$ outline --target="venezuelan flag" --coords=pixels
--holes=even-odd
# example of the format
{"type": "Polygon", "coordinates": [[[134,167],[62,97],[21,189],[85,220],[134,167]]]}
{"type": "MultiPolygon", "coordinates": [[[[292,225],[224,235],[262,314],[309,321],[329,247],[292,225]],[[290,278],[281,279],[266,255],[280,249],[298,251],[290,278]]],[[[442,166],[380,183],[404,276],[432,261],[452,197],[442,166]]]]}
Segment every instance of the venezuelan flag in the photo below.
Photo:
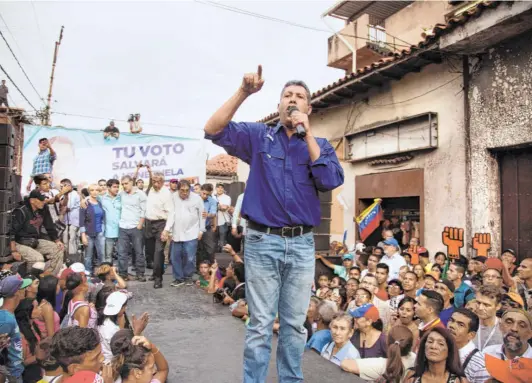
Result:
{"type": "Polygon", "coordinates": [[[358,226],[359,235],[361,240],[363,241],[376,229],[380,226],[380,223],[383,219],[383,212],[381,206],[382,199],[374,199],[374,203],[366,209],[356,218],[356,222],[358,226]]]}

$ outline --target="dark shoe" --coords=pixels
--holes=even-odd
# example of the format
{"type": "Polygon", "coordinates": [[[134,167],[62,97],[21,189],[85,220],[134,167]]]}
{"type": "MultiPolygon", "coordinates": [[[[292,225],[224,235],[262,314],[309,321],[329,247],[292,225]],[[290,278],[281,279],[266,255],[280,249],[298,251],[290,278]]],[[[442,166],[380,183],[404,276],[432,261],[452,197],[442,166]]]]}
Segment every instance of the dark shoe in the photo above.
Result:
{"type": "Polygon", "coordinates": [[[146,268],[149,269],[153,269],[154,267],[153,263],[147,263],[146,268]]]}
{"type": "Polygon", "coordinates": [[[162,288],[162,281],[156,281],[154,284],[154,289],[158,289],[162,288]]]}
{"type": "Polygon", "coordinates": [[[186,286],[190,286],[194,285],[194,283],[192,279],[185,279],[185,284],[186,286]]]}
{"type": "Polygon", "coordinates": [[[137,281],[142,282],[146,282],[147,280],[145,276],[143,275],[138,275],[136,278],[137,281]]]}
{"type": "Polygon", "coordinates": [[[135,266],[133,266],[131,270],[132,272],[136,272],[136,270],[137,270],[135,266]]]}
{"type": "Polygon", "coordinates": [[[149,277],[148,280],[151,281],[155,281],[155,277],[153,275],[149,277]]]}
{"type": "Polygon", "coordinates": [[[185,284],[184,283],[183,281],[175,280],[170,284],[170,286],[175,287],[179,287],[185,284]]]}
{"type": "Polygon", "coordinates": [[[128,281],[129,280],[129,276],[127,275],[119,274],[119,275],[124,281],[128,281]]]}

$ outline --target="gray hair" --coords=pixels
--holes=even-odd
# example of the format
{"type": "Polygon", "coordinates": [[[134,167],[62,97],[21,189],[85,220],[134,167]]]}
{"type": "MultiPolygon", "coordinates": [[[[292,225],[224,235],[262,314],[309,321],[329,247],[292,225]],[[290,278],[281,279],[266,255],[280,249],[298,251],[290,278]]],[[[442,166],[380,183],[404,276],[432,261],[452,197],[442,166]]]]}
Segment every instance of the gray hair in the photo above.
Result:
{"type": "Polygon", "coordinates": [[[132,177],[128,175],[125,175],[121,177],[121,181],[132,181],[132,177]]]}
{"type": "Polygon", "coordinates": [[[152,178],[159,178],[164,180],[165,177],[163,173],[161,172],[154,172],[152,176],[152,178]]]}
{"type": "Polygon", "coordinates": [[[312,103],[311,102],[311,94],[309,89],[305,82],[304,82],[300,80],[289,80],[284,86],[281,93],[281,99],[283,95],[286,88],[290,86],[299,86],[304,88],[306,92],[306,95],[308,104],[312,103]]]}
{"type": "Polygon", "coordinates": [[[320,319],[324,324],[328,326],[337,312],[337,307],[335,303],[330,301],[322,301],[318,306],[318,314],[320,319]]]}

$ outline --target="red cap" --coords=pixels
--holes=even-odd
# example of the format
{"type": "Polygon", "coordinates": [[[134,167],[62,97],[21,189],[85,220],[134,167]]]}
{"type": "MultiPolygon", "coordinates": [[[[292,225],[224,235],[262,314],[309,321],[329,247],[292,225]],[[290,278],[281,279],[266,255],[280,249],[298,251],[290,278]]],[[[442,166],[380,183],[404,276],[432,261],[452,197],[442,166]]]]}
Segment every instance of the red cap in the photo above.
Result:
{"type": "Polygon", "coordinates": [[[59,279],[64,280],[66,280],[69,275],[75,273],[72,269],[68,268],[64,270],[63,271],[61,274],[59,279]]]}
{"type": "Polygon", "coordinates": [[[501,260],[497,258],[488,258],[485,262],[485,268],[488,269],[494,269],[502,273],[503,268],[504,266],[501,260]]]}
{"type": "Polygon", "coordinates": [[[170,179],[170,181],[168,182],[173,183],[178,183],[178,180],[176,179],[170,179]]]}
{"type": "Polygon", "coordinates": [[[104,381],[102,377],[98,374],[94,372],[90,371],[80,371],[78,372],[77,372],[73,375],[62,381],[64,383],[104,383],[104,381]]]}

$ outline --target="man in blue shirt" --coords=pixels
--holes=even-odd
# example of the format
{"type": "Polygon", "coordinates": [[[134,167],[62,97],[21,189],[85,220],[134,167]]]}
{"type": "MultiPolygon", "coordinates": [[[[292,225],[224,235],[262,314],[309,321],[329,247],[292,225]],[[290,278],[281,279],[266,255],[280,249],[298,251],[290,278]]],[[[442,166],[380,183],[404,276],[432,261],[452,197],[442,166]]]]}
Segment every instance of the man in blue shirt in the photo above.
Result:
{"type": "Polygon", "coordinates": [[[304,324],[309,303],[315,270],[313,227],[320,223],[320,207],[318,191],[329,191],[343,184],[344,175],[334,150],[327,140],[314,137],[309,122],[311,96],[306,84],[300,81],[289,81],[283,88],[278,109],[280,121],[274,128],[261,123],[237,123],[230,121],[240,106],[250,95],[259,91],[263,87],[262,70],[261,65],[256,74],[246,74],[238,91],[210,118],[205,127],[206,138],[251,166],[241,213],[247,221],[247,232],[245,240],[246,284],[246,294],[250,315],[244,354],[244,383],[265,382],[271,353],[272,328],[277,311],[280,319],[280,330],[277,354],[277,366],[279,373],[279,382],[303,382],[301,360],[307,336],[304,324]],[[303,127],[306,134],[304,138],[296,134],[296,126],[303,127]],[[296,111],[290,111],[288,107],[297,107],[296,111]]]}
{"type": "Polygon", "coordinates": [[[57,158],[57,154],[51,146],[47,138],[41,138],[38,142],[39,152],[33,160],[32,174],[30,175],[30,179],[26,189],[30,192],[33,181],[33,177],[39,174],[51,174],[52,172],[53,165],[57,158]]]}
{"type": "Polygon", "coordinates": [[[206,183],[201,186],[200,195],[204,202],[204,209],[202,216],[205,220],[205,231],[201,239],[198,243],[197,257],[196,261],[198,270],[200,262],[207,260],[212,264],[214,261],[214,256],[216,248],[216,222],[215,222],[217,214],[217,201],[212,196],[213,189],[212,185],[206,183]]]}
{"type": "Polygon", "coordinates": [[[22,340],[18,325],[14,314],[15,310],[22,299],[24,299],[25,293],[24,289],[33,283],[31,279],[22,279],[19,275],[14,275],[9,271],[0,271],[0,308],[0,334],[7,334],[10,340],[7,350],[7,381],[10,382],[22,383],[22,374],[24,370],[24,365],[22,340]]]}

